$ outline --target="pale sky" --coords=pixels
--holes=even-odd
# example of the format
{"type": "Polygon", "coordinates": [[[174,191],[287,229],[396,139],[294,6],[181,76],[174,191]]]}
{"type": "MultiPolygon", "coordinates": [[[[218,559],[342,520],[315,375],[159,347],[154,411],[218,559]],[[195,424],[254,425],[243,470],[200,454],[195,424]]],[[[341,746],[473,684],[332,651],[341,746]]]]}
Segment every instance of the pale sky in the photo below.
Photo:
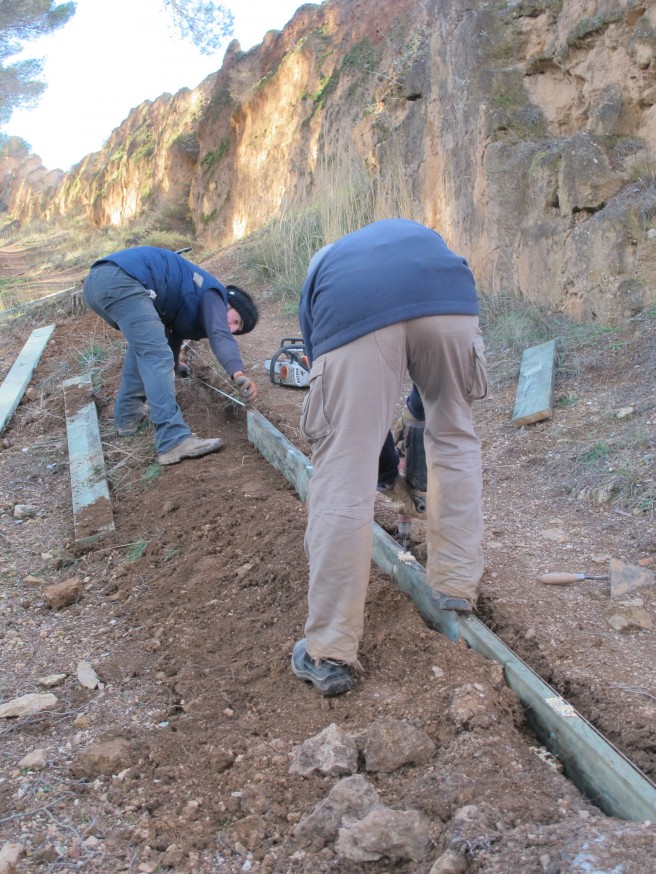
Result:
{"type": "MultiPolygon", "coordinates": [[[[195,88],[208,75],[220,69],[227,43],[213,56],[202,56],[190,41],[181,39],[173,30],[161,0],[77,0],[77,10],[70,22],[50,36],[26,44],[23,56],[45,58],[42,80],[49,85],[35,110],[16,110],[2,132],[25,138],[46,168],[67,170],[89,153],[98,151],[114,129],[124,120],[132,109],[147,99],[154,100],[164,92],[175,93],[184,87],[195,88]]],[[[238,39],[244,51],[260,43],[268,30],[282,30],[302,2],[298,0],[228,0],[223,4],[233,11],[235,21],[233,38],[238,39]]]]}

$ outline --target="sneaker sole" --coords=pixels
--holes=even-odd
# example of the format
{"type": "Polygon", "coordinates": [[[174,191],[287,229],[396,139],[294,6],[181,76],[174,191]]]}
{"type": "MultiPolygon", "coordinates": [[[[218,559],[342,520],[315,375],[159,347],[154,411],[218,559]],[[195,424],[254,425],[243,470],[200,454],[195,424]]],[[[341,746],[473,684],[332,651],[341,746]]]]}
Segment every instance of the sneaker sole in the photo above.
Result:
{"type": "Polygon", "coordinates": [[[434,599],[439,609],[447,611],[451,611],[465,614],[472,613],[473,609],[468,602],[463,599],[447,597],[443,597],[434,599]]]}
{"type": "Polygon", "coordinates": [[[302,670],[297,670],[292,664],[292,671],[296,677],[307,683],[312,684],[320,693],[326,697],[331,697],[346,693],[352,689],[353,685],[352,681],[344,681],[340,683],[332,683],[328,684],[322,683],[308,673],[302,670]]]}

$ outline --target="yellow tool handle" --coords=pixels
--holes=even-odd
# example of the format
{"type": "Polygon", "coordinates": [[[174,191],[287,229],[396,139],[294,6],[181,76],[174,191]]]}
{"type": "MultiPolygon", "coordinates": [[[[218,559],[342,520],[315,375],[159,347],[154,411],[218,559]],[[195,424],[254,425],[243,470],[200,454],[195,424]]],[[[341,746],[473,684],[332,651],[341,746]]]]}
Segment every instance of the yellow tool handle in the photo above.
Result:
{"type": "Polygon", "coordinates": [[[563,572],[550,572],[538,578],[541,583],[552,585],[566,585],[586,578],[584,574],[569,573],[563,572]]]}

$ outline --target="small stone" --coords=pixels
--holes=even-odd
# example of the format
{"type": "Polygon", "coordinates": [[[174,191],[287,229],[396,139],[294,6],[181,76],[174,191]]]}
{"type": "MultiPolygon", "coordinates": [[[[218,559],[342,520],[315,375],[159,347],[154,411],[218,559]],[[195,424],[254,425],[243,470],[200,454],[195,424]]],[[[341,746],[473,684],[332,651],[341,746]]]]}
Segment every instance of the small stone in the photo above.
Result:
{"type": "Polygon", "coordinates": [[[19,767],[22,769],[27,769],[35,771],[39,771],[46,767],[47,763],[46,752],[44,749],[36,749],[26,755],[19,763],[19,767]]]}
{"type": "Polygon", "coordinates": [[[96,777],[100,775],[109,775],[118,773],[131,763],[133,752],[130,743],[124,739],[116,739],[116,740],[92,744],[81,750],[70,764],[71,771],[78,777],[96,777]]]}
{"type": "Polygon", "coordinates": [[[426,764],[431,758],[435,750],[435,744],[425,731],[405,721],[389,718],[379,718],[369,727],[364,747],[364,754],[367,771],[389,773],[409,763],[426,764]]]}
{"type": "Polygon", "coordinates": [[[259,846],[264,839],[266,832],[264,820],[260,817],[255,815],[250,815],[234,823],[234,830],[236,837],[235,846],[239,843],[243,845],[247,850],[252,850],[259,846]]]}
{"type": "Polygon", "coordinates": [[[30,693],[6,702],[0,705],[0,719],[28,716],[54,707],[58,701],[57,697],[51,693],[30,693]]]}
{"type": "Polygon", "coordinates": [[[238,580],[242,580],[250,571],[254,566],[252,562],[247,562],[241,566],[235,571],[235,575],[238,580]]]}
{"type": "Polygon", "coordinates": [[[402,811],[380,808],[372,811],[361,820],[339,829],[336,851],[348,859],[357,862],[376,861],[384,857],[395,859],[407,859],[417,862],[423,860],[429,851],[431,844],[428,834],[430,829],[430,822],[424,814],[416,810],[402,811]]]}
{"type": "Polygon", "coordinates": [[[307,776],[315,771],[334,776],[353,774],[357,771],[358,761],[358,748],[354,738],[341,731],[335,723],[331,723],[317,735],[309,739],[293,750],[289,772],[303,776],[307,776]]]}
{"type": "Polygon", "coordinates": [[[653,622],[650,615],[643,607],[635,606],[617,606],[610,609],[606,612],[606,619],[609,625],[616,630],[622,632],[626,632],[634,630],[651,630],[653,627],[653,622]]]}
{"type": "Polygon", "coordinates": [[[17,519],[24,519],[31,518],[35,517],[37,513],[37,509],[30,505],[20,504],[16,504],[13,511],[13,517],[17,519]]]}
{"type": "Polygon", "coordinates": [[[73,722],[74,726],[78,728],[85,729],[89,727],[90,721],[88,717],[83,714],[78,714],[75,718],[73,722]]]}
{"type": "Polygon", "coordinates": [[[72,578],[48,587],[44,590],[44,597],[49,606],[54,609],[59,610],[74,603],[79,599],[81,584],[77,579],[72,578]]]}
{"type": "Polygon", "coordinates": [[[24,853],[24,848],[21,843],[5,843],[0,850],[0,874],[15,874],[19,857],[24,853]]]}
{"type": "Polygon", "coordinates": [[[166,849],[162,858],[162,865],[166,868],[180,868],[183,866],[185,858],[185,852],[175,844],[171,844],[166,849]]]}
{"type": "Polygon", "coordinates": [[[428,874],[465,874],[467,867],[466,858],[452,850],[448,850],[439,857],[434,863],[428,874]]]}
{"type": "Polygon", "coordinates": [[[64,672],[59,674],[53,674],[38,678],[38,684],[46,688],[53,688],[60,685],[67,679],[68,675],[64,672]]]}
{"type": "Polygon", "coordinates": [[[99,685],[99,679],[91,664],[87,661],[83,660],[79,662],[77,669],[77,676],[80,684],[90,689],[96,689],[99,685]]]}
{"type": "Polygon", "coordinates": [[[342,779],[332,788],[327,797],[318,803],[312,811],[299,822],[294,831],[296,837],[322,846],[334,840],[345,816],[354,821],[362,819],[377,806],[381,806],[378,793],[374,786],[360,775],[356,774],[342,779]]]}

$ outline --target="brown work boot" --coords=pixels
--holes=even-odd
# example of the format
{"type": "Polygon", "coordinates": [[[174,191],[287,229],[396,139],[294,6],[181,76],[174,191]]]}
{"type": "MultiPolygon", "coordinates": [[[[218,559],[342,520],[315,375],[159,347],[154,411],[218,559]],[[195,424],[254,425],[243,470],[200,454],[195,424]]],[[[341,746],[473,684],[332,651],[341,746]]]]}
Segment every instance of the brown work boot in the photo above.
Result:
{"type": "Polygon", "coordinates": [[[161,465],[169,465],[177,463],[187,458],[195,458],[219,451],[225,445],[223,440],[219,438],[201,439],[190,435],[174,448],[158,455],[158,460],[161,465]]]}

